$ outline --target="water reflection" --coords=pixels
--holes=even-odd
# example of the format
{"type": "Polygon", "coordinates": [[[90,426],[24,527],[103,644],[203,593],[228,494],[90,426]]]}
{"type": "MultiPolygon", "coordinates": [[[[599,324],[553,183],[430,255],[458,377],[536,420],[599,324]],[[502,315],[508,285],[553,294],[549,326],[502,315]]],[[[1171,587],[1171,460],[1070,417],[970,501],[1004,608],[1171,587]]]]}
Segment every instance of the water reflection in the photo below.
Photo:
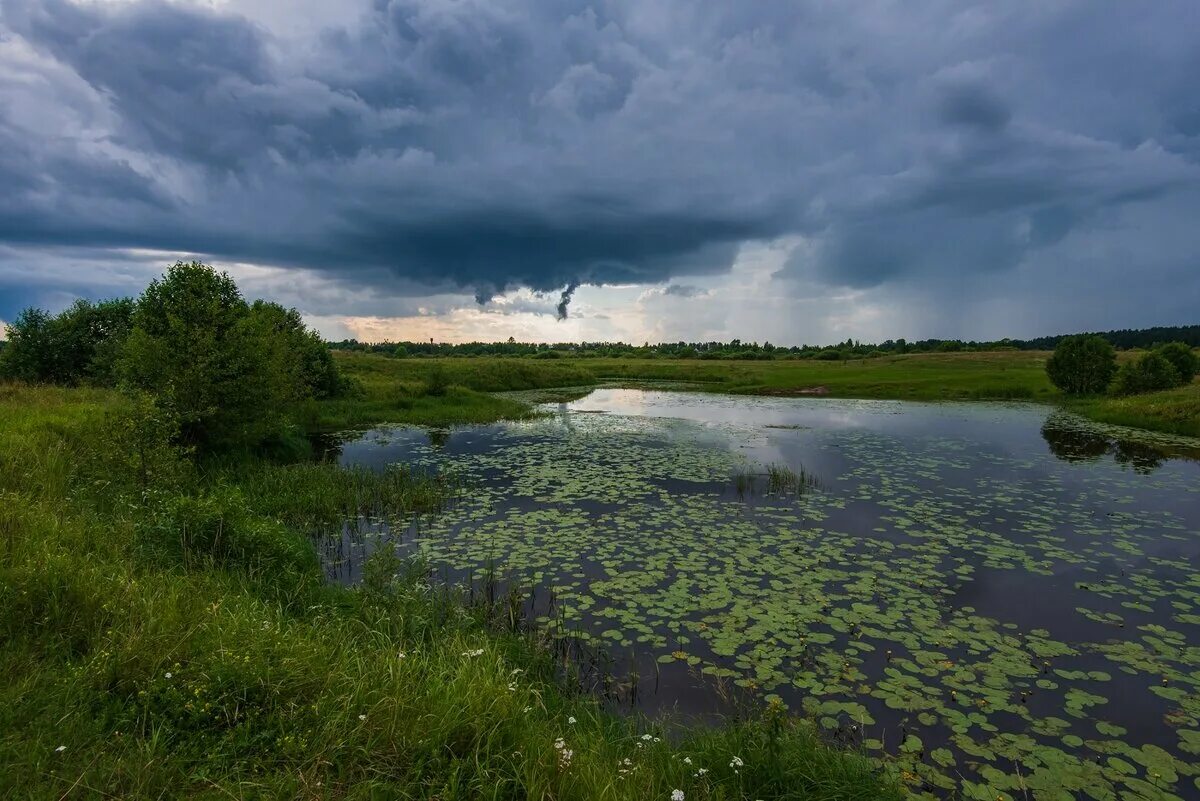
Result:
{"type": "Polygon", "coordinates": [[[1110,455],[1117,464],[1130,467],[1138,473],[1149,474],[1162,466],[1166,460],[1174,458],[1200,460],[1200,447],[1194,447],[1181,440],[1172,442],[1164,438],[1158,441],[1151,434],[1140,439],[1131,434],[1122,436],[1116,429],[1098,426],[1067,412],[1054,412],[1048,416],[1041,429],[1041,434],[1052,454],[1065,462],[1096,462],[1110,455]]]}

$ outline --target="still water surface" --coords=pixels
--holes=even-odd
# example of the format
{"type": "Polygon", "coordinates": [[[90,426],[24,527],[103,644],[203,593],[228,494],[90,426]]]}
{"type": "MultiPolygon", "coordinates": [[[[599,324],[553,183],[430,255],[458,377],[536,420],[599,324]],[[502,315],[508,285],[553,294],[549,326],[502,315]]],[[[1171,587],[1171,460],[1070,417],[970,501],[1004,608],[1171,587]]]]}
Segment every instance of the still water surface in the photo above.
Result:
{"type": "Polygon", "coordinates": [[[379,468],[398,462],[453,472],[466,490],[446,513],[408,526],[361,521],[322,543],[331,580],[358,582],[364,559],[379,546],[423,556],[445,581],[475,582],[494,574],[531,593],[531,607],[561,629],[601,644],[618,675],[640,677],[626,700],[648,714],[703,717],[773,700],[813,715],[836,739],[896,757],[892,764],[918,792],[985,798],[1200,798],[1200,453],[1193,442],[1105,428],[1042,406],[759,398],[602,388],[575,402],[549,405],[546,419],[435,431],[387,427],[345,437],[335,455],[344,464],[379,468]],[[799,484],[772,483],[766,472],[771,464],[813,477],[799,484]]]}

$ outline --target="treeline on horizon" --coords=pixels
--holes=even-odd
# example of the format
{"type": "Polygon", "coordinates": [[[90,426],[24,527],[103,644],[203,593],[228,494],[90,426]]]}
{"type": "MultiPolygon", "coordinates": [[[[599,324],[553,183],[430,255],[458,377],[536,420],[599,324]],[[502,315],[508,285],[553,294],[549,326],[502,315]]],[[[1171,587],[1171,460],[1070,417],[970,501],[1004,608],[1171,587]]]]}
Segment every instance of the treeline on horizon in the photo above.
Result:
{"type": "MultiPolygon", "coordinates": [[[[911,342],[901,338],[874,344],[850,339],[832,346],[778,346],[770,343],[744,342],[738,338],[728,342],[683,342],[635,345],[619,342],[520,343],[513,338],[503,342],[475,342],[459,344],[411,341],[366,343],[353,339],[331,342],[330,347],[338,350],[375,353],[398,357],[446,357],[503,356],[540,358],[585,357],[673,358],[770,360],[787,359],[844,360],[908,353],[975,352],[1015,350],[1052,350],[1070,334],[1024,339],[985,341],[950,339],[928,339],[911,342]]],[[[1151,349],[1168,342],[1180,342],[1200,348],[1200,325],[1115,330],[1095,333],[1118,350],[1151,349]]]]}

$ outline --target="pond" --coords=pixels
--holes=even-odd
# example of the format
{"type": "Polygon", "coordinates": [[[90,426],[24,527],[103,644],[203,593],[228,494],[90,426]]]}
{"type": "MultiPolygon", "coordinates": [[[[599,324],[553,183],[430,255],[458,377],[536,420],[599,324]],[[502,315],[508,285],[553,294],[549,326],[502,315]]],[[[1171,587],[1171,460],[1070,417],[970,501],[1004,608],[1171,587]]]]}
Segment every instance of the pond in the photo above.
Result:
{"type": "Polygon", "coordinates": [[[452,472],[464,483],[463,495],[442,515],[408,526],[352,525],[323,544],[331,579],[354,583],[369,552],[383,546],[422,556],[447,582],[474,581],[497,575],[530,592],[529,607],[559,629],[603,646],[637,709],[652,715],[709,716],[748,703],[780,703],[814,717],[833,739],[883,756],[916,793],[984,798],[1198,799],[1200,792],[1200,464],[1193,442],[1102,427],[1049,407],[1017,404],[950,404],[739,397],[699,393],[601,388],[576,401],[547,405],[545,419],[438,431],[386,427],[345,437],[336,456],[343,463],[380,467],[397,461],[452,472]]]}

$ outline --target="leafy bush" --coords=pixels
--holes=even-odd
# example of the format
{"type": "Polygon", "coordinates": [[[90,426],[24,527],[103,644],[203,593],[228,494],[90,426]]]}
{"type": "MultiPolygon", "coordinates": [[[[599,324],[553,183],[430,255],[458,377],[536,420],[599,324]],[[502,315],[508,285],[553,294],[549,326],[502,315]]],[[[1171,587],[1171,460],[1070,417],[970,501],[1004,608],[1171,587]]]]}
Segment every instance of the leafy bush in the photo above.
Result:
{"type": "Polygon", "coordinates": [[[1117,373],[1112,389],[1114,395],[1128,395],[1169,389],[1181,384],[1180,374],[1173,364],[1160,352],[1154,351],[1142,355],[1135,361],[1124,364],[1117,373]]]}
{"type": "Polygon", "coordinates": [[[1095,394],[1104,392],[1116,371],[1116,355],[1112,345],[1102,338],[1094,335],[1076,335],[1061,340],[1046,365],[1047,375],[1054,385],[1066,394],[1095,394]]]}
{"type": "Polygon", "coordinates": [[[1181,384],[1190,384],[1200,369],[1200,359],[1189,345],[1181,342],[1172,342],[1158,348],[1155,350],[1174,366],[1179,375],[1181,384]]]}

